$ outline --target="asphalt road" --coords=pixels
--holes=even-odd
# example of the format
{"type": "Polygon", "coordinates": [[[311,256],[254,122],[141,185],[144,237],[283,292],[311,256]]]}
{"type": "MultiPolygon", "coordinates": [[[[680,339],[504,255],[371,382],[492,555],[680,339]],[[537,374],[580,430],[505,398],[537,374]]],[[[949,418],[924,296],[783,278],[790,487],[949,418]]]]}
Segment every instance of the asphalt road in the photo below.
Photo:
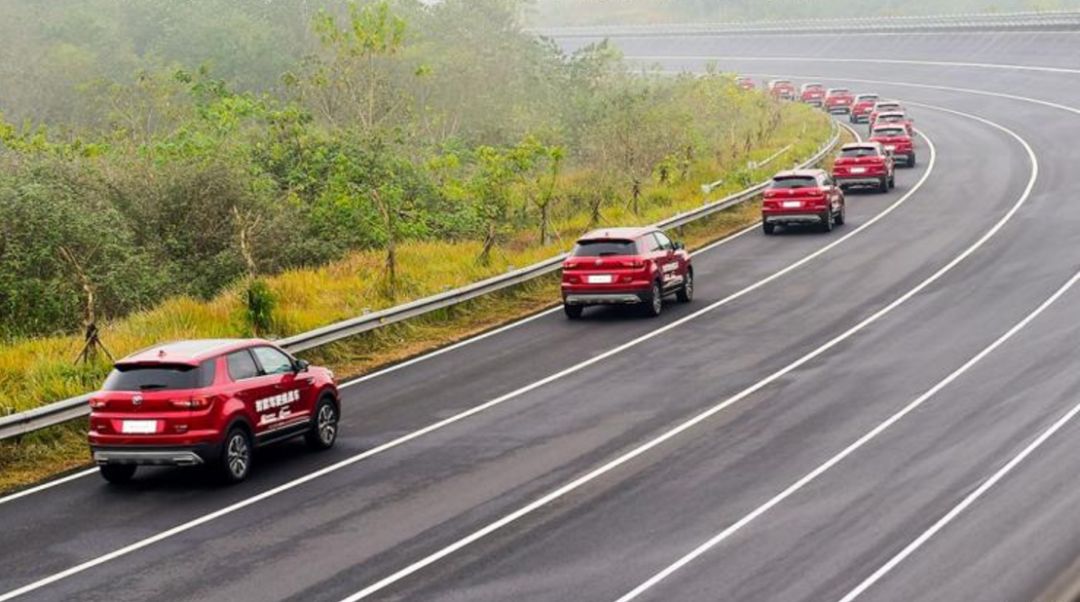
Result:
{"type": "Polygon", "coordinates": [[[1080,263],[1080,206],[1074,165],[1080,128],[1080,72],[1018,69],[1022,65],[1080,69],[1080,34],[953,34],[937,36],[658,38],[619,40],[627,54],[672,70],[699,69],[715,57],[724,69],[811,78],[910,101],[921,133],[918,167],[898,172],[895,192],[849,195],[849,223],[829,234],[795,233],[768,238],[753,229],[695,257],[698,291],[692,305],[668,304],[658,320],[600,309],[571,324],[556,312],[346,388],[342,439],[332,452],[311,455],[292,445],[266,452],[251,480],[232,489],[204,485],[196,471],[149,470],[132,488],[113,489],[92,475],[0,503],[0,591],[38,600],[338,600],[360,593],[392,600],[615,600],[631,592],[646,600],[1033,600],[1069,576],[1080,553],[1077,435],[1080,397],[1080,287],[1071,287],[1080,263]]]}

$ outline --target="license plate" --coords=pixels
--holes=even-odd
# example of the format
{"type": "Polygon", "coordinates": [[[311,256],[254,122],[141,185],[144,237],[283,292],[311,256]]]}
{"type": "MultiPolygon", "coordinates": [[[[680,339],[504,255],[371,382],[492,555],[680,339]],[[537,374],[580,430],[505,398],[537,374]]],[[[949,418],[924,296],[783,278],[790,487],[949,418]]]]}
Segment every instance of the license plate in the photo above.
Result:
{"type": "Polygon", "coordinates": [[[157,420],[125,420],[122,422],[121,429],[122,433],[127,434],[153,434],[157,432],[157,420]]]}
{"type": "Polygon", "coordinates": [[[785,208],[797,208],[802,206],[802,201],[784,201],[781,205],[785,208]]]}
{"type": "Polygon", "coordinates": [[[884,148],[887,150],[891,151],[896,150],[896,146],[892,145],[886,145],[884,148]]]}
{"type": "Polygon", "coordinates": [[[587,282],[590,284],[611,284],[613,281],[613,275],[589,275],[587,278],[587,282]]]}
{"type": "Polygon", "coordinates": [[[866,168],[862,167],[855,167],[851,169],[851,173],[856,174],[861,174],[866,172],[866,168]]]}

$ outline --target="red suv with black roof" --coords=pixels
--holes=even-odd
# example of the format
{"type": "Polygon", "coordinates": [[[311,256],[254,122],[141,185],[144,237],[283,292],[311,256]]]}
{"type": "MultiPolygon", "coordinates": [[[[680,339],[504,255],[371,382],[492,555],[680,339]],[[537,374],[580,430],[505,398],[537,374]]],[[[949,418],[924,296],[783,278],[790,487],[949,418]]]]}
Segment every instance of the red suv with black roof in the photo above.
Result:
{"type": "Polygon", "coordinates": [[[834,225],[843,225],[846,218],[846,204],[844,195],[828,173],[820,169],[782,171],[775,175],[764,192],[762,206],[762,224],[764,233],[770,235],[774,233],[776,226],[805,225],[819,225],[825,232],[832,231],[834,225]]]}
{"type": "Polygon", "coordinates": [[[885,150],[895,156],[904,158],[906,167],[913,167],[916,163],[916,153],[913,139],[903,124],[882,124],[874,127],[868,140],[882,144],[885,150]]]}
{"type": "Polygon", "coordinates": [[[691,258],[681,243],[674,242],[658,229],[650,228],[612,228],[593,231],[580,238],[563,265],[561,288],[565,313],[570,320],[580,318],[585,307],[595,305],[641,305],[649,316],[658,316],[662,310],[662,300],[664,296],[675,294],[680,302],[692,301],[694,289],[694,276],[691,258]]]}
{"type": "Polygon", "coordinates": [[[856,96],[853,103],[849,117],[850,123],[861,123],[869,120],[869,116],[873,111],[875,105],[880,99],[879,95],[874,93],[864,93],[856,96]]]}
{"type": "Polygon", "coordinates": [[[800,98],[802,102],[820,108],[823,104],[825,96],[825,87],[819,83],[804,83],[800,89],[800,98]]]}
{"type": "Polygon", "coordinates": [[[106,481],[122,483],[132,478],[139,465],[210,466],[227,482],[239,482],[249,475],[255,447],[302,436],[313,449],[329,449],[336,441],[340,411],[338,392],[332,372],[297,359],[270,342],[261,339],[187,340],[148,348],[118,361],[99,392],[92,394],[89,437],[92,456],[106,481]]]}
{"type": "Polygon", "coordinates": [[[854,103],[854,95],[846,88],[832,88],[827,91],[824,101],[824,108],[829,114],[838,113],[846,114],[850,113],[851,108],[854,103]]]}

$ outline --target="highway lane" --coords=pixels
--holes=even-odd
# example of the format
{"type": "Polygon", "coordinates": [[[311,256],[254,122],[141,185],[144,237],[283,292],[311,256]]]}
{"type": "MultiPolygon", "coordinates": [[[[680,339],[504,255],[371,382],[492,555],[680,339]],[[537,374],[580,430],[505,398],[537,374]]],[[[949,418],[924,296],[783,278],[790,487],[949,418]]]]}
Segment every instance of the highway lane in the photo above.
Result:
{"type": "Polygon", "coordinates": [[[239,487],[222,490],[202,483],[198,471],[151,471],[129,491],[114,491],[94,477],[73,482],[0,506],[5,521],[18,527],[0,533],[0,549],[16,549],[21,541],[36,541],[31,553],[4,556],[0,579],[5,590],[73,565],[106,550],[115,549],[315,470],[457,411],[532,382],[678,319],[695,309],[745,288],[841,236],[897,200],[925,170],[922,166],[900,181],[895,193],[883,196],[865,195],[854,198],[849,217],[852,225],[829,236],[790,236],[782,249],[768,249],[760,236],[743,236],[697,258],[698,300],[693,306],[670,304],[661,320],[642,320],[627,312],[599,310],[581,324],[569,324],[559,315],[548,316],[461,349],[345,390],[346,413],[339,447],[327,455],[295,454],[295,450],[271,450],[261,459],[267,468],[239,487]],[[87,533],[72,534],[70,524],[82,521],[93,516],[87,533]]]}
{"type": "MultiPolygon", "coordinates": [[[[362,563],[365,570],[376,574],[382,564],[393,566],[415,536],[425,545],[437,540],[431,530],[442,530],[449,536],[467,524],[475,506],[506,507],[617,447],[623,447],[705,403],[709,382],[704,382],[699,394],[684,400],[663,399],[643,390],[639,399],[612,391],[611,383],[621,380],[605,373],[636,373],[642,357],[628,352],[627,357],[613,360],[610,368],[599,367],[578,378],[529,395],[523,408],[500,408],[501,416],[481,416],[461,425],[460,432],[434,436],[400,451],[407,457],[390,456],[372,460],[362,473],[351,472],[313,483],[293,497],[272,500],[228,521],[229,542],[220,552],[221,540],[200,532],[161,545],[94,570],[94,579],[111,586],[87,592],[79,577],[48,590],[54,594],[113,595],[117,583],[122,591],[181,593],[177,588],[190,586],[190,572],[199,575],[252,574],[265,592],[322,591],[330,583],[348,588],[350,581],[334,574],[362,563]],[[241,549],[275,549],[265,541],[267,537],[279,542],[290,541],[299,549],[334,548],[338,553],[322,561],[302,578],[286,573],[265,554],[240,556],[229,552],[241,549]],[[189,569],[171,571],[169,580],[140,568],[152,565],[201,540],[189,569]],[[599,422],[611,422],[611,434],[587,426],[599,422]],[[665,412],[656,412],[654,400],[666,401],[665,412]],[[597,381],[604,395],[587,394],[597,381]],[[582,406],[578,400],[596,397],[596,404],[582,406]],[[610,419],[621,413],[632,419],[610,419]]],[[[940,245],[959,244],[953,236],[941,235],[908,257],[903,253],[912,241],[907,227],[885,229],[892,241],[878,252],[905,257],[914,273],[923,272],[940,245]]],[[[737,351],[724,348],[740,341],[723,332],[724,322],[714,322],[714,332],[697,329],[705,338],[699,342],[687,337],[664,343],[677,346],[690,342],[705,369],[715,363],[715,355],[736,357],[737,351]]],[[[851,282],[836,282],[831,285],[847,293],[851,307],[859,307],[880,294],[881,282],[904,277],[902,270],[881,274],[881,280],[862,278],[857,270],[847,270],[851,282]]],[[[785,315],[792,325],[779,327],[793,333],[801,327],[799,315],[790,308],[806,300],[780,295],[766,300],[779,306],[772,309],[758,300],[756,305],[769,314],[785,315]]],[[[726,386],[734,387],[768,365],[758,365],[760,358],[749,357],[726,386]]],[[[995,138],[966,123],[954,125],[953,135],[975,138],[993,149],[995,138]]],[[[832,328],[830,315],[849,320],[850,308],[843,303],[821,307],[825,332],[832,328]]],[[[801,348],[790,339],[776,340],[778,361],[801,348]]],[[[814,288],[815,270],[793,275],[800,291],[814,288]]],[[[874,253],[850,253],[841,256],[854,264],[880,260],[874,253]]],[[[238,592],[217,586],[198,596],[235,596],[238,592]]],[[[984,223],[970,222],[971,238],[995,218],[988,215],[984,223]]],[[[956,179],[942,183],[943,190],[959,185],[958,163],[950,170],[956,179]]],[[[919,221],[923,212],[909,211],[902,219],[919,221]]],[[[285,553],[279,560],[285,564],[296,563],[295,555],[285,553]]],[[[813,327],[807,339],[817,338],[822,330],[813,327]]],[[[966,204],[955,203],[952,210],[966,212],[966,204]]],[[[1003,190],[1001,203],[1007,206],[1009,191],[1003,190]]],[[[1001,170],[1003,184],[1010,174],[1001,170]]],[[[662,381],[648,386],[663,389],[662,381]]],[[[711,382],[707,372],[697,376],[711,382]]],[[[246,580],[235,587],[251,587],[246,580]]],[[[1009,148],[997,140],[1005,154],[1009,148]]]]}
{"type": "MultiPolygon", "coordinates": [[[[963,120],[919,113],[919,122],[941,145],[941,169],[928,183],[928,189],[877,226],[830,253],[842,260],[814,261],[806,270],[655,340],[650,345],[525,396],[506,407],[237,514],[41,591],[42,600],[60,596],[121,597],[279,597],[291,593],[331,599],[390,571],[642,439],[787,361],[891,298],[971,241],[1004,211],[1023,176],[1024,159],[1014,144],[963,120]],[[976,172],[981,183],[1005,182],[975,206],[961,194],[976,172]],[[931,200],[934,212],[953,217],[953,233],[926,217],[931,200]],[[964,142],[972,141],[993,160],[979,167],[964,142]],[[647,362],[655,360],[665,378],[649,379],[647,362]]],[[[141,486],[137,497],[116,495],[91,482],[73,483],[0,509],[0,515],[21,526],[2,546],[35,540],[35,553],[1,561],[0,578],[18,584],[245,495],[334,458],[287,459],[281,454],[271,475],[237,490],[189,490],[185,479],[157,478],[141,486]],[[94,521],[72,534],[70,524],[94,521]]],[[[419,385],[397,400],[353,419],[357,435],[344,441],[344,455],[447,411],[511,390],[531,374],[521,364],[568,361],[574,345],[529,339],[568,325],[551,317],[504,334],[523,337],[514,360],[501,352],[516,347],[499,337],[386,378],[387,394],[394,394],[392,379],[419,385]],[[503,358],[513,365],[507,384],[500,380],[503,358]],[[461,377],[464,368],[475,364],[473,381],[461,377]]],[[[854,353],[842,373],[858,375],[878,357],[914,387],[955,366],[1009,311],[975,305],[934,324],[931,333],[955,335],[958,351],[926,366],[885,361],[907,357],[887,347],[882,356],[854,353]]],[[[1001,301],[1013,314],[1042,292],[1061,269],[1054,261],[1044,267],[1048,224],[1024,221],[1022,231],[1036,233],[1026,256],[1004,250],[955,283],[960,290],[990,275],[1013,275],[1017,297],[1001,301]]],[[[762,460],[755,447],[756,430],[768,425],[791,407],[757,397],[721,422],[741,434],[717,454],[775,485],[789,475],[787,462],[762,460]]],[[[490,591],[491,584],[510,584],[513,595],[557,592],[535,588],[550,581],[513,581],[497,573],[487,582],[481,569],[498,560],[477,551],[417,579],[410,587],[431,595],[490,591]]],[[[748,235],[716,251],[715,273],[725,282],[749,270],[762,269],[791,246],[821,243],[821,236],[790,236],[773,239],[748,235]]],[[[505,536],[520,562],[511,568],[550,578],[559,566],[571,567],[560,575],[575,582],[593,574],[594,563],[555,564],[543,553],[531,564],[526,550],[541,534],[516,526],[505,536]]],[[[640,469],[541,521],[552,530],[576,512],[587,512],[594,498],[633,489],[640,469]]],[[[584,342],[581,331],[619,334],[642,323],[616,316],[562,332],[560,341],[584,342]]],[[[793,444],[819,432],[837,439],[863,424],[837,426],[807,417],[791,426],[793,444]]],[[[956,302],[938,294],[926,296],[925,314],[897,320],[896,330],[905,335],[919,324],[918,316],[936,315],[956,302]]],[[[857,384],[841,378],[827,414],[836,414],[861,401],[857,384]]],[[[596,546],[592,559],[607,563],[602,542],[628,530],[623,525],[596,538],[566,542],[563,548],[596,546]]],[[[667,475],[665,483],[695,490],[696,481],[669,464],[661,461],[654,470],[667,475]]],[[[682,512],[681,528],[703,533],[713,524],[682,512]]],[[[1012,126],[1029,135],[1023,109],[1011,109],[1012,126]]],[[[1069,122],[1045,112],[1034,115],[1062,132],[1069,122]]],[[[957,106],[963,97],[903,94],[957,106]]],[[[354,393],[362,399],[388,399],[366,384],[354,393]]],[[[675,448],[705,446],[711,439],[691,436],[675,448]]],[[[642,576],[615,565],[623,586],[642,576]]],[[[1059,152],[1061,148],[1033,138],[1034,147],[1059,152]]],[[[679,510],[680,497],[662,499],[662,505],[679,510]]],[[[637,498],[622,496],[620,506],[637,507],[637,498]]],[[[879,197],[858,197],[869,211],[879,197]]],[[[787,386],[802,391],[804,374],[787,386]]],[[[926,348],[913,344],[907,353],[916,356],[926,348]]],[[[860,411],[853,420],[872,421],[860,411]]]]}

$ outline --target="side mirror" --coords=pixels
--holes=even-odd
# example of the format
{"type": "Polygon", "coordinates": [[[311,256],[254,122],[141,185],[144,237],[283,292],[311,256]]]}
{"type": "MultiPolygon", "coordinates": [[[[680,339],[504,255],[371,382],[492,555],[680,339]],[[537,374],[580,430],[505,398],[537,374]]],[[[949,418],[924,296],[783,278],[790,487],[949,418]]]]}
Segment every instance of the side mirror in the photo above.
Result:
{"type": "Polygon", "coordinates": [[[310,366],[310,362],[306,360],[301,359],[297,359],[294,363],[294,372],[298,373],[307,371],[310,366]]]}
{"type": "Polygon", "coordinates": [[[676,241],[677,242],[673,242],[673,249],[677,251],[680,250],[684,250],[686,245],[682,242],[676,241]]]}

